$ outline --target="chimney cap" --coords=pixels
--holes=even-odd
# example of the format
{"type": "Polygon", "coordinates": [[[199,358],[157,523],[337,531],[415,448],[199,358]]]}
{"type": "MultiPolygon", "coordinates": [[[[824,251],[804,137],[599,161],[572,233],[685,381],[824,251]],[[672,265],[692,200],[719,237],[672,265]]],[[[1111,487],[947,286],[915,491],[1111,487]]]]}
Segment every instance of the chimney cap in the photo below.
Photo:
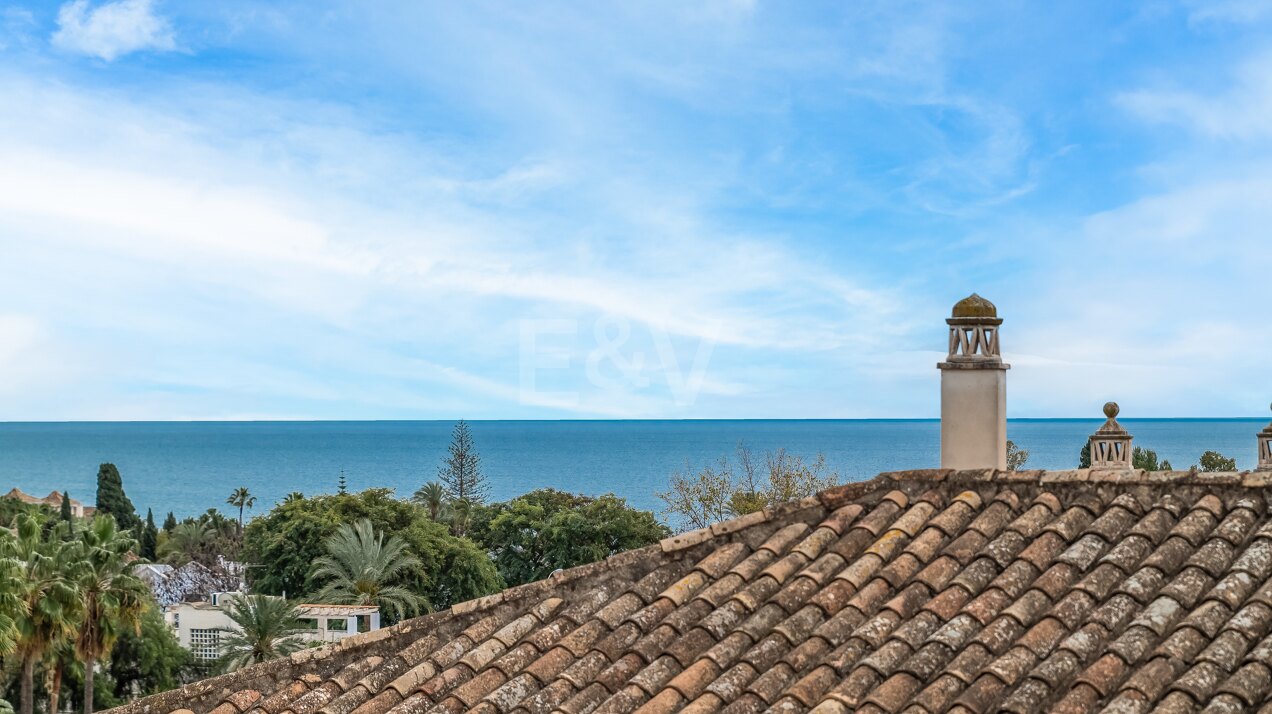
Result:
{"type": "Polygon", "coordinates": [[[1106,417],[1110,419],[1116,418],[1120,411],[1119,405],[1115,402],[1110,401],[1105,404],[1103,408],[1103,411],[1106,417]]]}
{"type": "Polygon", "coordinates": [[[995,304],[974,293],[953,305],[952,318],[997,318],[997,312],[995,304]]]}

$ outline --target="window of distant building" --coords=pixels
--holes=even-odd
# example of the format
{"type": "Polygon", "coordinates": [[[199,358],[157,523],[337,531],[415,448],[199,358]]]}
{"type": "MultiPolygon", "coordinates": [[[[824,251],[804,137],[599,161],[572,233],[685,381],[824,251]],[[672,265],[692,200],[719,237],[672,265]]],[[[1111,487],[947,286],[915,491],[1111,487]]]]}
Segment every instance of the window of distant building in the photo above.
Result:
{"type": "Polygon", "coordinates": [[[201,660],[216,660],[220,655],[219,637],[220,632],[214,629],[190,629],[190,648],[195,658],[201,660]]]}

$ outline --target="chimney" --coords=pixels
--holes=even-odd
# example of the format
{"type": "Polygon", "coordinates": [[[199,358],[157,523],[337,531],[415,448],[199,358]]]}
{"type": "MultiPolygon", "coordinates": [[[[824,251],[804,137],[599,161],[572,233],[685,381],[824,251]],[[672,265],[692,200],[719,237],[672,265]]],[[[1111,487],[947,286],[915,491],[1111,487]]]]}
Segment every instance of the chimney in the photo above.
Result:
{"type": "Polygon", "coordinates": [[[1119,406],[1114,402],[1107,402],[1102,409],[1107,418],[1106,422],[1091,436],[1089,440],[1091,469],[1129,469],[1132,465],[1132,436],[1115,420],[1120,411],[1119,406]]]}
{"type": "Polygon", "coordinates": [[[941,370],[941,467],[955,469],[1006,469],[1006,371],[1011,366],[1001,361],[999,327],[1002,323],[992,303],[974,293],[954,305],[951,317],[946,321],[950,328],[947,359],[936,366],[941,370]]]}
{"type": "Polygon", "coordinates": [[[1258,464],[1256,468],[1259,471],[1272,471],[1272,424],[1269,424],[1265,429],[1258,434],[1258,464]]]}

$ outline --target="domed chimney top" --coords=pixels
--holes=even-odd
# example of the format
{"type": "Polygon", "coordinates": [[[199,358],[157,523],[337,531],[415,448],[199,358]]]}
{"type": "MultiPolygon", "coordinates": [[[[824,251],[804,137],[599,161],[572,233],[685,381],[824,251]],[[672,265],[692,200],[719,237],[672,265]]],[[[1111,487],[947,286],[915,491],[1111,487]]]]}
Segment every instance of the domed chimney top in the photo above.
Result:
{"type": "Polygon", "coordinates": [[[1007,369],[1001,359],[999,328],[1004,321],[997,316],[995,304],[974,293],[953,305],[952,317],[945,319],[950,329],[947,361],[937,366],[945,370],[952,364],[958,364],[962,369],[974,366],[1007,369]]]}
{"type": "Polygon", "coordinates": [[[955,304],[952,311],[952,318],[997,318],[997,313],[995,304],[974,293],[955,304]]]}

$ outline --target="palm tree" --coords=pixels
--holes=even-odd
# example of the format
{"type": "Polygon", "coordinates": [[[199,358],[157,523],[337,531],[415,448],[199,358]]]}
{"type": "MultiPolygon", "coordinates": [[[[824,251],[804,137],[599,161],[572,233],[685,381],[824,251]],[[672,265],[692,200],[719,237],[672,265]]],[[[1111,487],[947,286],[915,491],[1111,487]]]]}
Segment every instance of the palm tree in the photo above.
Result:
{"type": "Polygon", "coordinates": [[[316,597],[319,601],[340,604],[374,605],[392,610],[399,619],[408,613],[415,614],[425,602],[421,596],[393,582],[408,571],[419,566],[421,562],[407,551],[405,542],[396,536],[391,536],[386,540],[382,534],[376,534],[367,519],[361,519],[353,526],[344,523],[324,544],[328,554],[315,560],[312,576],[317,579],[329,580],[316,597]]]}
{"type": "Polygon", "coordinates": [[[83,621],[75,641],[75,652],[85,666],[83,714],[92,714],[94,669],[98,660],[109,653],[122,629],[128,627],[139,630],[141,613],[146,603],[148,588],[140,579],[133,575],[126,558],[137,544],[131,537],[117,531],[114,518],[100,516],[95,518],[81,536],[82,552],[85,567],[81,568],[77,581],[83,606],[83,621]]]}
{"type": "Polygon", "coordinates": [[[57,712],[65,669],[67,664],[73,662],[75,658],[74,642],[67,640],[61,640],[48,650],[44,658],[45,678],[44,685],[48,700],[48,712],[57,712]]]}
{"type": "Polygon", "coordinates": [[[412,500],[428,509],[431,520],[438,521],[446,501],[446,490],[438,481],[432,481],[427,483],[414,493],[412,500]]]}
{"type": "Polygon", "coordinates": [[[293,491],[286,496],[283,501],[285,503],[293,503],[298,502],[304,500],[305,497],[303,493],[298,491],[293,491]]]}
{"type": "Polygon", "coordinates": [[[224,671],[233,671],[248,665],[262,662],[288,655],[303,648],[305,643],[299,636],[308,630],[301,621],[297,608],[281,598],[254,594],[235,598],[229,602],[226,612],[234,624],[235,628],[222,630],[220,668],[224,671]]]}
{"type": "Polygon", "coordinates": [[[203,523],[188,521],[179,524],[173,528],[167,540],[162,548],[164,560],[172,562],[177,561],[187,562],[202,555],[213,534],[211,527],[203,523]]]}
{"type": "Polygon", "coordinates": [[[452,533],[457,536],[464,536],[472,524],[473,508],[472,502],[464,499],[459,499],[449,503],[448,506],[450,526],[452,533]]]}
{"type": "Polygon", "coordinates": [[[25,604],[21,596],[24,591],[24,562],[18,558],[18,546],[15,532],[0,527],[0,656],[11,654],[15,650],[18,634],[16,619],[24,614],[25,604]]]}
{"type": "Polygon", "coordinates": [[[83,565],[81,544],[74,541],[64,541],[59,537],[43,538],[41,521],[30,515],[21,513],[15,521],[16,537],[8,542],[11,552],[6,554],[20,560],[21,606],[17,609],[16,628],[18,635],[16,650],[21,663],[20,714],[33,714],[34,666],[52,646],[74,637],[80,622],[82,603],[76,583],[83,565]]]}
{"type": "Polygon", "coordinates": [[[245,508],[249,509],[253,507],[256,501],[256,497],[252,495],[247,487],[243,486],[235,489],[227,500],[228,505],[236,506],[239,510],[238,527],[238,534],[242,534],[244,511],[245,508]]]}

